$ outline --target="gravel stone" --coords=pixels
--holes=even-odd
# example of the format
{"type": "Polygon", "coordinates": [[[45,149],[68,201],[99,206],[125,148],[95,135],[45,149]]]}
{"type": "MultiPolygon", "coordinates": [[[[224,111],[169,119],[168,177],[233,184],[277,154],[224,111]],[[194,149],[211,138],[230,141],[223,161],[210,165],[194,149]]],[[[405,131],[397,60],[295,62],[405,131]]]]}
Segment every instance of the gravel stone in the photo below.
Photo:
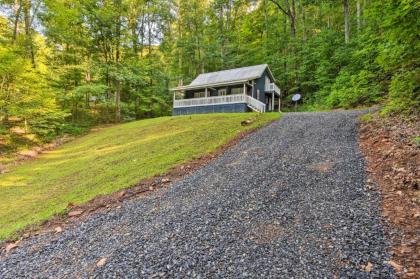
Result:
{"type": "Polygon", "coordinates": [[[94,214],[87,220],[59,234],[50,234],[31,237],[7,255],[0,256],[0,278],[11,278],[209,278],[395,278],[395,272],[386,262],[390,258],[379,209],[379,194],[368,189],[364,160],[359,150],[357,140],[357,118],[363,111],[345,111],[322,113],[288,113],[281,119],[246,137],[220,157],[185,178],[142,198],[126,201],[120,207],[105,213],[94,214]],[[106,264],[97,266],[97,262],[106,257],[106,264]],[[371,273],[364,268],[369,262],[371,266],[371,273]]]}

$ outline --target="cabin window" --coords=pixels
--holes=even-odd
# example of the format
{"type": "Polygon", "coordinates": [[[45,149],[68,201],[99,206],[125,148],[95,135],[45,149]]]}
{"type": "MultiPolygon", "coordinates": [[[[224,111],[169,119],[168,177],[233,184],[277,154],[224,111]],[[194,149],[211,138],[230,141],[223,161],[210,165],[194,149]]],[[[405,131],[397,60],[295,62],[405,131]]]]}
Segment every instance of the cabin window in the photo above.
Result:
{"type": "Polygon", "coordinates": [[[205,97],[205,92],[194,92],[194,98],[201,98],[205,97]]]}
{"type": "Polygon", "coordinates": [[[242,94],[244,93],[244,89],[243,87],[240,87],[236,88],[232,88],[231,90],[231,94],[242,94]]]}
{"type": "Polygon", "coordinates": [[[227,91],[226,88],[222,88],[224,89],[219,89],[218,91],[218,95],[221,96],[226,96],[227,91]]]}

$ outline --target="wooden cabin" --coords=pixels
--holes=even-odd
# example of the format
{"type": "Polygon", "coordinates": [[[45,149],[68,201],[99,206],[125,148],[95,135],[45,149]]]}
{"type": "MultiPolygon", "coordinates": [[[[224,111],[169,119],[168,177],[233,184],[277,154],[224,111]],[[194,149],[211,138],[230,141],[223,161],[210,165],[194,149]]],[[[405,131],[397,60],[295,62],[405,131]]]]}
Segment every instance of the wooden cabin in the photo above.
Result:
{"type": "Polygon", "coordinates": [[[189,85],[181,86],[171,89],[173,93],[173,115],[197,114],[235,112],[243,112],[254,111],[259,112],[276,111],[280,111],[280,98],[281,92],[267,64],[265,64],[201,74],[192,81],[189,85]]]}

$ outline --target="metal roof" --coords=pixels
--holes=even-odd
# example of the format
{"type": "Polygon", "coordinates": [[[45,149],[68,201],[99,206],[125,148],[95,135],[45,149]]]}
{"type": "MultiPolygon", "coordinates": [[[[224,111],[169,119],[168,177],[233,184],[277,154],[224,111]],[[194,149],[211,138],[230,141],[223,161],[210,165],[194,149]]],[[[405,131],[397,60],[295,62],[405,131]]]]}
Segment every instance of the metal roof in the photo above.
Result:
{"type": "Polygon", "coordinates": [[[259,65],[239,68],[208,73],[200,74],[197,78],[192,81],[190,85],[193,86],[212,84],[219,83],[236,81],[237,80],[246,80],[261,77],[268,65],[264,64],[263,65],[259,65]]]}
{"type": "Polygon", "coordinates": [[[242,82],[254,79],[260,78],[263,74],[266,68],[273,79],[274,79],[269,69],[267,64],[258,65],[245,67],[214,72],[206,73],[201,74],[188,85],[175,88],[172,90],[180,89],[199,88],[205,86],[209,86],[228,83],[231,84],[237,82],[242,82]]]}

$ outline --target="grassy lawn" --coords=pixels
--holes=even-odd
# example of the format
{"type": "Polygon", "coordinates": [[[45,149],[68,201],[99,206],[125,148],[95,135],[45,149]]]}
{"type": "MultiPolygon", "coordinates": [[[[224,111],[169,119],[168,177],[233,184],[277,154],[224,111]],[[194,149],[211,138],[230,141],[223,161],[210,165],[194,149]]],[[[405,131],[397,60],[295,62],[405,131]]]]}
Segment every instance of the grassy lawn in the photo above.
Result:
{"type": "Polygon", "coordinates": [[[28,225],[38,223],[64,211],[69,203],[81,204],[100,194],[108,194],[133,185],[145,178],[164,173],[171,167],[212,151],[227,142],[240,132],[263,125],[269,121],[279,118],[279,113],[268,113],[259,115],[254,123],[248,126],[241,126],[241,122],[257,114],[220,114],[167,117],[138,121],[106,128],[79,138],[52,151],[43,154],[38,158],[11,168],[9,173],[0,175],[0,239],[4,239],[28,225]]]}

